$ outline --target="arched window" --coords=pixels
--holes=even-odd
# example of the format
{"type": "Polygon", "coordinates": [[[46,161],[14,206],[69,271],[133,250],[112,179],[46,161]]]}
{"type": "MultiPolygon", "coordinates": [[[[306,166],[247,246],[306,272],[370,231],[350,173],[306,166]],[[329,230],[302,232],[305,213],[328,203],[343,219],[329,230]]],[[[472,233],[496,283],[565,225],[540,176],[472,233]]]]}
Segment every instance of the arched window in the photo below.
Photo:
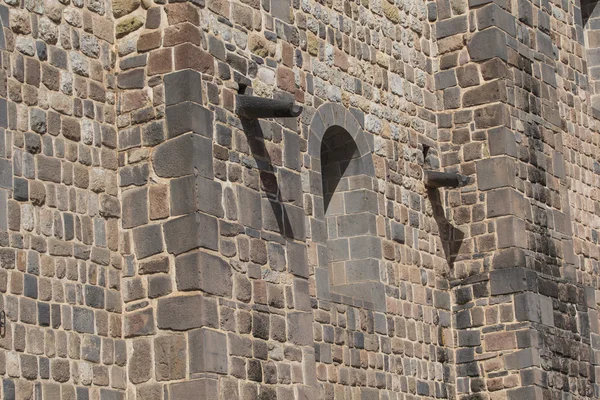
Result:
{"type": "Polygon", "coordinates": [[[315,116],[316,122],[311,125],[311,135],[308,146],[316,150],[317,144],[319,149],[313,156],[320,161],[320,168],[316,172],[320,175],[322,191],[314,195],[322,197],[322,201],[314,202],[323,206],[323,220],[326,232],[322,239],[327,268],[328,290],[331,300],[381,310],[385,309],[385,288],[381,281],[380,261],[382,256],[381,241],[377,234],[378,199],[375,187],[374,170],[370,150],[363,132],[355,118],[341,106],[326,103],[315,116]]]}

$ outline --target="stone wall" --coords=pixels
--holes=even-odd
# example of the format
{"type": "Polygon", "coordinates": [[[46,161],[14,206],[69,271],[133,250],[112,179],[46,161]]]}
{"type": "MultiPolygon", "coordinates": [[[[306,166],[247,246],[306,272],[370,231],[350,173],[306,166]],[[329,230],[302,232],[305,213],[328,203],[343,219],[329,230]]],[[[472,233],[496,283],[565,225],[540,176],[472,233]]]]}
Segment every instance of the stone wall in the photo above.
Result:
{"type": "Polygon", "coordinates": [[[574,3],[486,0],[419,1],[207,0],[168,3],[162,0],[11,1],[1,6],[0,133],[0,291],[7,322],[0,332],[0,371],[3,375],[2,398],[11,399],[362,399],[494,399],[597,398],[598,335],[597,295],[600,163],[595,108],[593,6],[574,3]],[[234,108],[239,94],[287,100],[304,106],[300,118],[240,119],[234,108]],[[434,189],[423,186],[424,169],[458,172],[470,178],[466,187],[434,189]]]}

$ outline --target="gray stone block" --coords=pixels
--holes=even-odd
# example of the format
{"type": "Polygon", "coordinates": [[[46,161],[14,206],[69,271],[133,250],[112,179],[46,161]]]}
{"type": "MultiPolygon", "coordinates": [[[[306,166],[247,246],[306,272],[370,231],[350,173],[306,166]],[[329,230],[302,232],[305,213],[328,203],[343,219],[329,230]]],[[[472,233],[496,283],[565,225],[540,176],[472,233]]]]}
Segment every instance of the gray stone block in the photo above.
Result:
{"type": "Polygon", "coordinates": [[[279,0],[271,2],[271,13],[273,17],[281,20],[286,23],[292,23],[292,9],[290,0],[279,0]]]}
{"type": "Polygon", "coordinates": [[[309,274],[307,254],[305,244],[297,243],[289,241],[286,246],[287,254],[287,260],[288,270],[292,275],[308,278],[309,274]]]}
{"type": "Polygon", "coordinates": [[[179,400],[218,399],[218,384],[216,379],[200,379],[198,380],[194,380],[172,384],[170,386],[170,398],[179,400]]]}
{"type": "Polygon", "coordinates": [[[163,239],[160,225],[147,225],[136,228],[132,231],[135,253],[138,260],[146,258],[163,251],[163,239]]]}
{"type": "Polygon", "coordinates": [[[357,237],[349,238],[350,256],[351,260],[360,260],[369,258],[376,259],[380,259],[382,255],[381,243],[381,239],[377,237],[371,236],[361,236],[357,237]]]}
{"type": "Polygon", "coordinates": [[[129,313],[124,316],[124,336],[127,338],[151,335],[155,333],[156,329],[153,310],[152,308],[147,308],[145,309],[129,313]]]}
{"type": "Polygon", "coordinates": [[[218,250],[218,231],[216,218],[200,213],[193,213],[179,218],[170,220],[164,224],[164,234],[168,252],[172,253],[176,255],[201,247],[213,250],[218,250]]]}
{"type": "Polygon", "coordinates": [[[167,329],[177,331],[183,331],[206,326],[215,328],[218,327],[218,322],[217,305],[214,300],[208,299],[201,295],[184,296],[180,295],[179,296],[159,299],[157,309],[157,326],[161,329],[167,329]]]}
{"type": "Polygon", "coordinates": [[[509,215],[513,215],[521,218],[525,217],[524,199],[522,194],[516,190],[511,188],[500,188],[488,192],[486,199],[487,209],[487,217],[489,218],[509,215]]]}
{"type": "Polygon", "coordinates": [[[506,217],[502,217],[498,219],[496,224],[497,238],[498,236],[497,243],[498,248],[506,248],[511,247],[528,248],[526,227],[524,220],[511,216],[506,217]]]}
{"type": "MultiPolygon", "coordinates": [[[[0,158],[0,187],[7,189],[12,190],[13,186],[13,168],[12,161],[8,159],[0,158]]],[[[59,164],[60,166],[60,161],[59,164]]]]}
{"type": "Polygon", "coordinates": [[[293,238],[304,242],[306,236],[305,225],[305,216],[304,209],[300,207],[297,207],[291,204],[284,204],[284,222],[285,236],[289,238],[293,238]]]}
{"type": "Polygon", "coordinates": [[[283,130],[283,138],[284,160],[284,166],[291,169],[299,171],[301,166],[300,159],[300,148],[299,144],[300,138],[298,134],[294,132],[287,130],[283,130]]]}
{"type": "Polygon", "coordinates": [[[164,75],[163,79],[165,94],[165,105],[168,106],[188,101],[202,104],[202,89],[201,74],[193,70],[187,69],[164,75]]]}
{"type": "Polygon", "coordinates": [[[535,291],[537,288],[537,277],[535,272],[524,268],[510,268],[501,270],[493,271],[490,274],[490,280],[491,294],[496,295],[517,293],[525,291],[535,291]]]}
{"type": "Polygon", "coordinates": [[[477,10],[477,26],[479,30],[483,30],[489,27],[496,27],[501,29],[507,33],[512,37],[516,37],[516,18],[511,14],[505,11],[500,7],[493,3],[488,5],[477,10]]]}
{"type": "Polygon", "coordinates": [[[375,259],[365,259],[363,260],[357,260],[347,261],[345,264],[346,279],[347,283],[353,283],[373,281],[379,281],[379,261],[375,259]]]}
{"type": "Polygon", "coordinates": [[[297,345],[313,345],[312,318],[312,313],[302,312],[288,312],[287,316],[288,328],[288,339],[293,343],[297,345]]]}
{"type": "Polygon", "coordinates": [[[520,370],[531,367],[541,367],[540,360],[539,351],[536,349],[528,348],[511,353],[504,356],[505,369],[510,370],[520,370]]]}
{"type": "Polygon", "coordinates": [[[435,24],[436,28],[436,35],[437,39],[441,39],[450,36],[458,34],[467,32],[467,15],[463,15],[452,18],[447,19],[440,21],[435,24]]]}
{"type": "Polygon", "coordinates": [[[515,162],[513,159],[506,157],[495,157],[477,161],[476,164],[477,178],[478,188],[481,190],[486,190],[509,186],[513,186],[516,178],[516,171],[515,162]]]}
{"type": "Polygon", "coordinates": [[[374,214],[370,213],[360,213],[362,214],[344,215],[337,218],[338,235],[341,237],[349,237],[363,235],[373,235],[377,234],[376,225],[376,219],[374,214]]]}
{"type": "Polygon", "coordinates": [[[501,58],[502,60],[507,61],[508,57],[506,34],[498,28],[492,27],[475,33],[467,45],[468,51],[472,61],[482,61],[497,57],[501,58]]]}
{"type": "Polygon", "coordinates": [[[167,137],[172,138],[190,132],[201,135],[208,138],[212,138],[213,134],[213,113],[201,105],[188,101],[166,107],[167,137]]]}
{"type": "Polygon", "coordinates": [[[227,374],[228,370],[228,361],[227,336],[223,333],[204,328],[189,331],[190,366],[189,367],[191,374],[197,373],[210,372],[221,374],[227,374]]]}
{"type": "Polygon", "coordinates": [[[260,194],[256,191],[247,188],[242,186],[237,186],[237,192],[238,206],[240,222],[244,225],[258,230],[262,229],[262,222],[261,201],[260,194]]]}
{"type": "Polygon", "coordinates": [[[105,295],[104,290],[102,287],[87,285],[85,285],[85,295],[86,305],[95,308],[100,308],[100,309],[104,308],[105,300],[105,295]]]}
{"type": "Polygon", "coordinates": [[[195,181],[195,188],[196,192],[195,196],[197,209],[201,211],[218,217],[224,217],[224,212],[222,204],[222,190],[221,185],[219,182],[211,180],[198,176],[195,181]]]}
{"type": "Polygon", "coordinates": [[[517,267],[526,267],[526,261],[525,254],[523,250],[518,248],[509,248],[495,251],[492,263],[493,269],[499,269],[517,267]]]}
{"type": "Polygon", "coordinates": [[[156,174],[161,177],[168,178],[190,175],[197,173],[201,176],[211,179],[213,178],[213,161],[212,140],[198,135],[190,134],[186,134],[170,140],[158,145],[153,153],[153,164],[156,174]]]}
{"type": "Polygon", "coordinates": [[[95,323],[94,312],[91,310],[78,307],[73,307],[73,328],[76,332],[83,333],[87,333],[94,334],[94,327],[95,323]]]}
{"type": "Polygon", "coordinates": [[[174,216],[189,214],[197,211],[195,197],[195,178],[192,174],[184,177],[172,179],[170,181],[170,203],[171,215],[174,216]]]}
{"type": "Polygon", "coordinates": [[[396,221],[392,221],[390,222],[391,232],[391,239],[396,242],[401,243],[405,243],[405,227],[403,224],[395,222],[396,221]]]}
{"type": "Polygon", "coordinates": [[[145,186],[141,188],[135,188],[127,190],[122,193],[122,224],[123,228],[131,228],[145,224],[148,222],[148,190],[145,186]]]}
{"type": "Polygon", "coordinates": [[[280,192],[281,200],[285,202],[291,202],[298,206],[303,206],[303,198],[302,183],[300,174],[291,171],[286,169],[280,169],[279,172],[278,184],[280,192]]]}
{"type": "Polygon", "coordinates": [[[356,190],[344,193],[344,198],[345,212],[348,214],[352,214],[364,212],[368,212],[378,214],[378,202],[376,193],[370,190],[363,189],[361,190],[356,190]]]}
{"type": "Polygon", "coordinates": [[[232,272],[231,267],[227,261],[217,256],[201,251],[195,251],[191,253],[176,257],[176,277],[178,289],[182,291],[193,290],[199,290],[220,296],[231,297],[232,291],[232,272]]]}
{"type": "Polygon", "coordinates": [[[491,156],[502,155],[508,155],[513,157],[517,156],[516,140],[514,135],[512,131],[505,127],[498,127],[500,128],[491,129],[488,133],[488,145],[491,156]]]}

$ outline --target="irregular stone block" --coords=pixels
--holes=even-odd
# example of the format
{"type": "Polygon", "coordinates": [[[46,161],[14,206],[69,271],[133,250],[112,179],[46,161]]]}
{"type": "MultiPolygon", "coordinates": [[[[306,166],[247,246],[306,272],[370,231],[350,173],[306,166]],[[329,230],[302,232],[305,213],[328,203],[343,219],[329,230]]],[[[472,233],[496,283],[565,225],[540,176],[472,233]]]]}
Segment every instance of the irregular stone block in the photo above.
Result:
{"type": "Polygon", "coordinates": [[[505,33],[496,27],[492,27],[482,31],[476,32],[468,43],[467,48],[472,61],[482,61],[497,57],[507,62],[508,58],[507,45],[505,33]]]}
{"type": "Polygon", "coordinates": [[[151,335],[155,333],[155,326],[153,310],[149,308],[144,309],[124,315],[124,333],[125,337],[134,337],[151,335]]]}

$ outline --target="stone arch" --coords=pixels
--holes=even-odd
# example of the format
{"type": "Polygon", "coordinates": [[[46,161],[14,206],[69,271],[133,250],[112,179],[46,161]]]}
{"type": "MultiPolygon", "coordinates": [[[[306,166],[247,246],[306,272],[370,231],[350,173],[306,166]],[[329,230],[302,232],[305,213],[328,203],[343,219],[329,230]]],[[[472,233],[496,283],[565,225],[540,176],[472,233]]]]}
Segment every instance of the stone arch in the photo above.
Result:
{"type": "Polygon", "coordinates": [[[378,199],[375,188],[377,184],[371,152],[372,142],[352,113],[339,104],[328,103],[319,107],[312,120],[309,131],[308,148],[310,159],[310,187],[314,208],[311,239],[318,246],[318,264],[315,271],[317,283],[317,296],[321,299],[385,311],[385,287],[381,281],[381,240],[377,234],[378,199]]]}

